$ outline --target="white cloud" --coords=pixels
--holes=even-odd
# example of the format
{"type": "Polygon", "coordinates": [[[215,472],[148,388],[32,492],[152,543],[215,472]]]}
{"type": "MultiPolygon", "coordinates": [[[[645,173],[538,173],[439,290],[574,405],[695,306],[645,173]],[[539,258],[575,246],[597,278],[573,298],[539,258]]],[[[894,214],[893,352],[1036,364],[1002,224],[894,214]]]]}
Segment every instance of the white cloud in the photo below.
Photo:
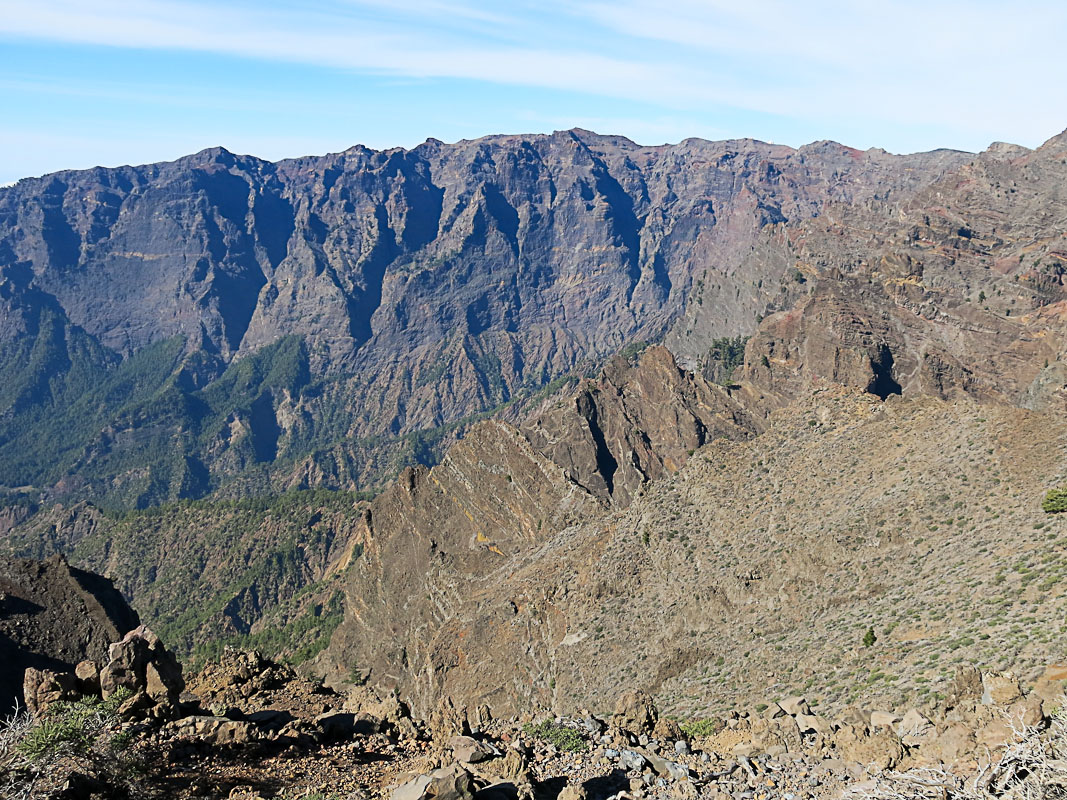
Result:
{"type": "Polygon", "coordinates": [[[938,125],[982,131],[1026,130],[1031,143],[1067,126],[1067,63],[1059,55],[1063,30],[1067,30],[1067,6],[1059,2],[996,3],[988,0],[944,1],[887,0],[879,3],[842,0],[802,3],[785,0],[676,0],[669,4],[644,0],[589,1],[580,6],[590,19],[621,34],[681,46],[680,60],[724,55],[741,66],[737,89],[751,88],[762,110],[812,118],[852,115],[905,123],[938,125]]]}
{"type": "Polygon", "coordinates": [[[198,0],[97,0],[90,5],[78,0],[0,0],[0,34],[118,47],[210,52],[414,79],[455,78],[586,93],[660,106],[666,117],[686,118],[713,107],[726,107],[844,127],[923,127],[966,134],[968,141],[1011,137],[1031,145],[1067,126],[1067,72],[1058,39],[1067,26],[1067,6],[1050,2],[997,3],[992,0],[882,0],[825,0],[800,4],[792,0],[674,0],[670,4],[651,0],[515,0],[501,11],[499,4],[458,0],[347,0],[295,9],[270,4],[208,3],[198,0]]]}

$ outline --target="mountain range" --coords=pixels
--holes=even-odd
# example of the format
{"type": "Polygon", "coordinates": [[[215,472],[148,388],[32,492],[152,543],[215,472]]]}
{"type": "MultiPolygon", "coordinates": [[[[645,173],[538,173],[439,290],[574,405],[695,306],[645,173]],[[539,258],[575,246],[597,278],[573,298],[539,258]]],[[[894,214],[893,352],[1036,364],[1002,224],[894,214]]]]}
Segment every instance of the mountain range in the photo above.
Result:
{"type": "MultiPolygon", "coordinates": [[[[733,698],[871,678],[872,691],[919,693],[949,679],[937,662],[950,630],[961,656],[1026,670],[1047,661],[1060,587],[1059,526],[1039,509],[1044,492],[1065,479],[1067,133],[1034,150],[998,143],[978,155],[951,151],[898,156],[822,142],[796,149],[746,140],[647,147],[577,129],[545,136],[506,136],[377,152],[358,147],[339,154],[271,163],[214,149],[167,164],[59,173],[0,190],[0,482],[6,493],[0,525],[7,548],[27,556],[65,552],[76,565],[105,573],[184,655],[280,629],[293,636],[270,644],[338,684],[367,681],[398,690],[425,712],[442,696],[501,709],[596,706],[638,677],[677,714],[707,713],[733,698]],[[872,621],[891,643],[876,667],[859,663],[854,646],[872,621]],[[942,602],[980,587],[995,599],[985,606],[942,602]]],[[[826,703],[848,703],[848,691],[826,691],[826,703]]]]}

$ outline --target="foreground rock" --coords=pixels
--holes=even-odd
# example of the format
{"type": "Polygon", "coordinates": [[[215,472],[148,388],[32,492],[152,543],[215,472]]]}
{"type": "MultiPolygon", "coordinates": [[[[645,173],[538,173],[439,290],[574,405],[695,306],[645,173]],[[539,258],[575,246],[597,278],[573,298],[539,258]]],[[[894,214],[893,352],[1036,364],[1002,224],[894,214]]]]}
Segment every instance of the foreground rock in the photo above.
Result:
{"type": "MultiPolygon", "coordinates": [[[[392,800],[603,800],[610,797],[655,800],[704,797],[714,800],[756,800],[759,796],[819,800],[872,791],[890,792],[890,770],[940,769],[944,781],[965,781],[989,766],[1005,786],[1028,778],[1015,759],[1023,743],[1035,753],[1064,732],[1062,719],[1050,725],[1044,709],[1047,698],[1061,697],[1067,671],[1053,669],[1030,690],[1009,674],[959,669],[951,696],[934,709],[852,709],[832,717],[819,715],[802,695],[730,714],[717,725],[690,728],[690,735],[660,715],[653,697],[644,691],[624,691],[606,719],[586,711],[575,717],[545,717],[528,722],[494,717],[488,709],[468,709],[446,700],[425,724],[411,719],[404,705],[361,686],[346,697],[304,679],[257,653],[229,651],[188,683],[200,696],[217,701],[207,710],[196,695],[185,695],[175,720],[138,712],[128,700],[100,733],[103,741],[125,740],[119,763],[137,763],[137,784],[123,784],[121,774],[85,756],[56,758],[34,779],[59,791],[66,785],[98,786],[103,798],[126,794],[147,798],[258,800],[324,793],[349,800],[386,797],[392,800]],[[235,704],[223,707],[221,698],[235,698],[235,704]]],[[[139,629],[112,648],[119,657],[99,671],[103,686],[138,671],[117,672],[111,665],[137,663],[135,654],[160,649],[148,632],[139,629]]],[[[0,776],[10,780],[29,774],[9,757],[0,776]]],[[[151,698],[147,687],[135,682],[112,690],[151,698]]],[[[71,680],[92,681],[87,667],[71,680]]]]}
{"type": "MultiPolygon", "coordinates": [[[[0,715],[6,715],[16,703],[22,701],[26,671],[64,673],[72,671],[79,662],[90,659],[98,663],[106,660],[109,645],[137,626],[138,618],[108,579],[70,566],[61,555],[41,561],[0,556],[0,663],[0,715]]],[[[52,682],[44,693],[50,697],[70,697],[80,689],[72,675],[52,682]]]]}
{"type": "Polygon", "coordinates": [[[79,662],[74,673],[28,668],[25,673],[23,690],[26,706],[33,713],[46,714],[51,703],[97,696],[105,700],[122,691],[127,698],[120,710],[125,717],[150,716],[158,719],[173,718],[179,714],[179,703],[184,684],[180,665],[153,632],[144,626],[140,626],[108,647],[107,659],[101,663],[90,660],[79,662]]]}

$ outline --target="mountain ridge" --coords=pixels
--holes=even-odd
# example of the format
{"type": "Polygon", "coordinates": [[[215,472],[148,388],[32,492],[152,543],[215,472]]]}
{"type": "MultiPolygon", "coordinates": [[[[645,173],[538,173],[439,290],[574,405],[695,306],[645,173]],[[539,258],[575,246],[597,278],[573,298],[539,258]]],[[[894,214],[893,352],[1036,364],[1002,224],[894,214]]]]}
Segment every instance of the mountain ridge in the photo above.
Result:
{"type": "MultiPolygon", "coordinates": [[[[614,137],[574,131],[536,136],[508,136],[379,152],[358,146],[337,154],[269,162],[214,148],[164,164],[56,173],[0,191],[0,296],[7,322],[0,330],[2,371],[17,371],[33,349],[41,354],[39,370],[24,377],[32,401],[0,410],[0,486],[38,485],[46,497],[103,499],[123,508],[199,496],[227,485],[238,492],[299,488],[300,461],[317,454],[337,489],[379,486],[416,454],[400,438],[440,428],[501,406],[585,365],[602,361],[633,340],[662,340],[679,318],[704,269],[719,277],[718,314],[708,335],[751,334],[757,316],[790,305],[800,286],[778,293],[778,261],[736,272],[737,257],[758,240],[760,230],[811,218],[828,203],[878,193],[881,185],[909,190],[970,156],[944,153],[897,157],[824,144],[801,150],[754,142],[687,142],[648,148],[614,137]],[[93,466],[70,475],[3,459],[4,442],[20,439],[19,450],[46,436],[38,420],[70,402],[87,373],[98,383],[139,353],[181,340],[168,376],[160,372],[132,393],[140,403],[137,421],[106,419],[87,424],[72,443],[93,466]],[[310,382],[236,387],[223,376],[289,335],[300,338],[310,382]],[[214,408],[225,425],[207,439],[196,433],[204,412],[196,394],[221,381],[232,389],[214,408]],[[150,438],[182,454],[177,460],[138,460],[125,442],[150,438]],[[366,474],[350,471],[355,452],[381,463],[366,474]],[[164,396],[179,413],[161,413],[157,399],[164,396]],[[359,443],[385,436],[384,449],[359,443]]],[[[439,457],[442,440],[421,458],[439,457]]]]}

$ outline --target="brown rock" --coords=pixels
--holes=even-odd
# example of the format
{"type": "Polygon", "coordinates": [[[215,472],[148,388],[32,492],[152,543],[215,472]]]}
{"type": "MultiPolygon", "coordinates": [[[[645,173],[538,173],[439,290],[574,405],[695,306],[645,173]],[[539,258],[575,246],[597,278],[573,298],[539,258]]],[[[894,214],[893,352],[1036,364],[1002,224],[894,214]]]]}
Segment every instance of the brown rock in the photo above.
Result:
{"type": "Polygon", "coordinates": [[[861,728],[844,723],[834,735],[834,743],[841,758],[883,770],[893,768],[903,756],[903,749],[899,738],[893,733],[882,731],[867,736],[861,728]]]}
{"type": "Polygon", "coordinates": [[[589,795],[585,786],[577,783],[568,783],[563,789],[558,796],[558,800],[586,800],[589,795]]]}
{"type": "Polygon", "coordinates": [[[100,686],[102,695],[105,699],[122,687],[136,693],[144,692],[153,702],[167,713],[175,713],[184,687],[180,666],[175,658],[146,626],[141,626],[128,633],[121,641],[111,644],[108,653],[108,663],[100,670],[100,686]]]}
{"type": "Polygon", "coordinates": [[[971,708],[978,703],[983,693],[983,681],[981,672],[972,666],[959,666],[957,670],[945,701],[945,708],[950,709],[963,706],[971,708]]]}
{"type": "Polygon", "coordinates": [[[258,734],[255,726],[248,722],[231,720],[223,717],[203,716],[190,716],[179,720],[173,724],[177,734],[195,738],[212,745],[240,744],[249,742],[257,738],[258,734]]]}
{"type": "Polygon", "coordinates": [[[683,733],[678,723],[674,720],[664,717],[660,717],[657,721],[652,732],[652,736],[658,739],[665,740],[677,740],[683,738],[683,733]]]}
{"type": "Polygon", "coordinates": [[[981,702],[986,705],[992,705],[1004,707],[1010,705],[1023,696],[1017,677],[1012,673],[989,672],[982,675],[982,689],[981,702]]]}
{"type": "Polygon", "coordinates": [[[1006,720],[998,719],[986,724],[975,732],[975,740],[980,749],[997,750],[1007,745],[1013,738],[1011,726],[1006,720]]]}
{"type": "MultiPolygon", "coordinates": [[[[40,670],[44,667],[58,673],[72,671],[79,662],[89,659],[99,661],[105,656],[108,646],[137,624],[137,617],[109,580],[69,565],[63,556],[55,555],[42,561],[0,556],[0,597],[4,598],[0,614],[0,709],[0,717],[6,716],[15,705],[23,703],[27,667],[40,670]]],[[[56,545],[51,543],[43,548],[50,549],[56,545]]]]}
{"type": "Polygon", "coordinates": [[[393,789],[390,800],[473,800],[474,783],[471,773],[456,764],[447,767],[443,767],[425,775],[419,776],[393,789]]]}
{"type": "Polygon", "coordinates": [[[800,727],[797,720],[784,713],[776,717],[766,717],[753,719],[751,730],[753,744],[760,750],[766,752],[771,748],[780,747],[786,752],[798,752],[801,748],[802,740],[800,727]]]}
{"type": "Polygon", "coordinates": [[[457,762],[475,763],[487,760],[494,755],[492,750],[484,744],[468,736],[454,736],[449,743],[457,762]]]}
{"type": "Polygon", "coordinates": [[[430,720],[430,730],[432,738],[436,741],[446,743],[456,736],[469,736],[471,732],[465,709],[457,709],[450,697],[441,697],[436,710],[430,720]]]}
{"type": "Polygon", "coordinates": [[[76,700],[80,695],[76,676],[70,673],[58,673],[47,670],[39,670],[31,667],[26,669],[24,676],[24,685],[23,692],[27,708],[33,713],[42,714],[46,711],[49,705],[55,702],[76,700]]]}
{"type": "Polygon", "coordinates": [[[829,721],[817,715],[803,714],[799,714],[795,718],[798,728],[801,733],[817,733],[825,735],[831,732],[832,727],[829,721]]]}
{"type": "Polygon", "coordinates": [[[77,664],[75,668],[75,675],[79,683],[79,690],[84,694],[100,694],[100,671],[99,666],[94,660],[85,660],[77,664]]]}
{"type": "Polygon", "coordinates": [[[1044,710],[1044,704],[1041,698],[1035,694],[1031,694],[1024,699],[1020,699],[1013,703],[1008,710],[1008,721],[1018,727],[1031,728],[1039,727],[1045,722],[1046,716],[1044,710]]]}
{"type": "Polygon", "coordinates": [[[911,747],[915,747],[923,745],[936,735],[936,728],[930,720],[915,709],[909,709],[896,727],[897,733],[904,745],[911,747]]]}
{"type": "Polygon", "coordinates": [[[612,723],[615,727],[635,735],[647,734],[652,733],[658,720],[658,713],[652,698],[648,693],[640,690],[632,690],[623,693],[616,702],[612,723]]]}
{"type": "Polygon", "coordinates": [[[936,737],[924,746],[923,751],[924,756],[951,765],[965,758],[974,751],[975,744],[974,731],[966,725],[959,723],[954,723],[939,731],[936,737]]]}
{"type": "Polygon", "coordinates": [[[801,696],[794,696],[781,701],[778,705],[788,714],[795,717],[802,715],[810,715],[810,708],[805,698],[801,696]]]}
{"type": "Polygon", "coordinates": [[[873,729],[881,728],[894,729],[898,722],[901,720],[900,716],[892,712],[874,711],[870,717],[870,727],[873,729]]]}

